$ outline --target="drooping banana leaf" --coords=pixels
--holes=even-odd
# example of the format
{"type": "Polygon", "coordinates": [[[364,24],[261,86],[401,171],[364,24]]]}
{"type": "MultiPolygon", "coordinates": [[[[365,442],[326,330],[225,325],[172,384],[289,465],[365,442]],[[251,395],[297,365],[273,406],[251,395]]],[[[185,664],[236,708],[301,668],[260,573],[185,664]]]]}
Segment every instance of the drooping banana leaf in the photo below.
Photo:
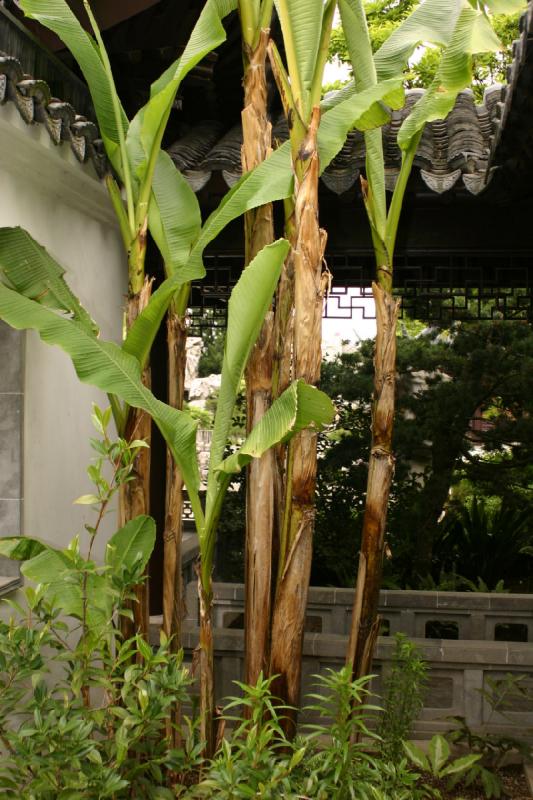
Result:
{"type": "Polygon", "coordinates": [[[483,12],[475,10],[466,2],[458,18],[448,45],[444,50],[436,75],[431,84],[402,125],[398,135],[398,143],[404,152],[415,137],[423,128],[427,122],[438,119],[444,119],[452,109],[459,92],[470,85],[472,78],[472,55],[481,52],[497,51],[501,45],[486,16],[483,12]]]}
{"type": "Polygon", "coordinates": [[[246,439],[242,446],[233,454],[222,461],[216,470],[230,474],[237,473],[254,458],[259,458],[270,448],[285,441],[303,429],[311,427],[318,431],[332,423],[335,415],[335,408],[329,397],[323,392],[301,380],[297,380],[280,395],[246,439]]]}
{"type": "Polygon", "coordinates": [[[180,469],[190,493],[197,493],[199,485],[199,476],[195,447],[197,423],[192,420],[188,414],[171,408],[160,401],[142,384],[140,364],[136,358],[125,352],[116,344],[96,338],[76,321],[67,319],[1,285],[0,286],[0,318],[16,329],[35,329],[45,343],[61,347],[70,356],[79,379],[124,400],[129,406],[141,408],[150,414],[160,429],[180,469]]]}
{"type": "Polygon", "coordinates": [[[80,302],[72,292],[64,279],[65,271],[28,232],[19,227],[0,228],[0,276],[4,277],[8,286],[27,298],[37,300],[44,306],[68,313],[96,336],[98,328],[80,302]]]}
{"type": "Polygon", "coordinates": [[[365,131],[377,128],[389,120],[390,114],[387,107],[392,108],[398,108],[402,106],[404,101],[404,92],[401,79],[391,79],[377,84],[347,98],[323,114],[318,131],[318,144],[321,172],[325,169],[337,154],[345,143],[348,132],[355,128],[365,131]]]}
{"type": "Polygon", "coordinates": [[[461,11],[465,6],[467,0],[424,0],[390,35],[374,55],[377,76],[378,80],[395,77],[402,74],[417,47],[425,43],[442,46],[446,46],[450,41],[461,11]]]}

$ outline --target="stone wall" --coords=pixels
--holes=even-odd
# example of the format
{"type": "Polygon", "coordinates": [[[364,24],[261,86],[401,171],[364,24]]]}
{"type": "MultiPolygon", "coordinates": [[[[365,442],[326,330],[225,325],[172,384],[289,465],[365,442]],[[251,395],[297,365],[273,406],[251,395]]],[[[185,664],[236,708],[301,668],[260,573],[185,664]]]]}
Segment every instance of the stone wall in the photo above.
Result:
{"type": "MultiPolygon", "coordinates": [[[[85,469],[94,455],[88,439],[95,434],[89,417],[93,400],[105,408],[109,402],[104,394],[78,381],[68,356],[60,350],[43,344],[35,333],[16,333],[0,322],[0,536],[23,534],[40,537],[58,546],[65,545],[90,520],[91,510],[71,503],[75,498],[91,490],[85,469]]],[[[100,326],[103,338],[121,341],[124,298],[127,291],[127,265],[115,216],[105,187],[98,179],[92,164],[80,164],[67,144],[54,145],[43,125],[26,125],[11,102],[0,107],[0,226],[22,226],[56,258],[66,271],[66,279],[100,326]]],[[[8,579],[18,574],[17,564],[0,558],[0,594],[12,586],[8,579]]],[[[115,526],[116,518],[111,513],[103,526],[109,534],[115,526]]],[[[97,558],[102,554],[103,542],[97,546],[97,558]]]]}
{"type": "MultiPolygon", "coordinates": [[[[533,702],[514,703],[505,716],[493,714],[482,693],[488,686],[487,679],[501,680],[507,673],[525,676],[525,684],[533,690],[532,595],[385,591],[381,595],[380,611],[383,619],[389,621],[388,635],[380,636],[373,670],[376,676],[372,684],[373,691],[380,695],[383,676],[390,667],[394,648],[393,633],[401,631],[416,643],[431,669],[425,706],[415,727],[414,735],[422,738],[447,729],[452,725],[445,718],[452,716],[464,716],[470,725],[494,731],[533,734],[533,702]],[[521,626],[521,635],[527,629],[528,641],[495,641],[494,635],[517,634],[513,627],[497,628],[503,626],[521,626]],[[448,639],[442,635],[454,634],[458,630],[460,638],[448,639]]],[[[313,676],[329,668],[339,669],[343,664],[347,641],[347,628],[353,595],[352,590],[311,587],[309,599],[307,629],[304,646],[303,683],[304,693],[312,690],[313,676]]],[[[243,678],[243,586],[235,584],[214,584],[214,616],[217,690],[218,701],[237,692],[232,682],[243,678]]],[[[187,616],[183,640],[187,658],[191,659],[198,640],[198,605],[195,582],[187,585],[187,616]]]]}

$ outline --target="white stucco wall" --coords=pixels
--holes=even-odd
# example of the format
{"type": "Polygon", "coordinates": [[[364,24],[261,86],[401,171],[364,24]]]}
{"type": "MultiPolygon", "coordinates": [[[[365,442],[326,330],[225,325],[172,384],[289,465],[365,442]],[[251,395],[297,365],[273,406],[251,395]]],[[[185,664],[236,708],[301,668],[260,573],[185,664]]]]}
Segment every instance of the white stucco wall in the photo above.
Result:
{"type": "MultiPolygon", "coordinates": [[[[11,103],[0,109],[0,226],[24,226],[66,269],[66,279],[99,325],[104,338],[120,341],[124,299],[127,289],[127,267],[119,233],[105,187],[99,182],[91,165],[83,166],[76,160],[67,143],[55,147],[42,125],[27,126],[11,103]]],[[[91,516],[86,508],[71,504],[75,498],[92,490],[85,472],[92,455],[88,439],[95,433],[89,420],[92,400],[105,407],[108,402],[102,393],[79,382],[69,359],[61,350],[40,343],[37,334],[26,333],[24,369],[23,494],[22,533],[40,537],[59,545],[66,544],[91,516]]],[[[103,529],[109,532],[115,527],[115,514],[109,514],[103,529]]]]}

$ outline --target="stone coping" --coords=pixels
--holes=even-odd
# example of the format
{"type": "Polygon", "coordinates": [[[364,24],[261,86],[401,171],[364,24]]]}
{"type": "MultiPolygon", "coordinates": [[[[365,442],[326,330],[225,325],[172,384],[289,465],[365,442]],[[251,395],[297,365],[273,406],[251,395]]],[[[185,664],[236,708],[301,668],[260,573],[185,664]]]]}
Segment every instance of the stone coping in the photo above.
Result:
{"type": "MultiPolygon", "coordinates": [[[[413,642],[418,648],[424,659],[434,665],[441,663],[454,664],[463,667],[470,665],[477,666],[481,664],[485,667],[493,669],[515,667],[533,670],[533,645],[526,643],[504,642],[496,642],[477,640],[450,640],[413,638],[413,642]]],[[[348,637],[335,634],[317,634],[305,634],[304,640],[303,655],[342,661],[346,650],[348,637]]],[[[228,653],[238,655],[243,653],[244,635],[242,630],[223,628],[214,628],[214,648],[219,654],[228,653]]],[[[387,637],[378,637],[376,660],[391,660],[396,641],[387,637]]],[[[195,626],[185,625],[182,632],[182,642],[185,650],[192,650],[198,645],[199,629],[195,626]]],[[[152,639],[157,640],[156,631],[158,627],[157,618],[152,618],[152,639]]]]}
{"type": "MultiPolygon", "coordinates": [[[[503,610],[524,610],[533,614],[533,594],[482,593],[474,592],[452,592],[413,590],[381,590],[379,604],[381,608],[398,608],[453,609],[498,611],[503,610]]],[[[310,587],[308,605],[352,605],[354,593],[353,588],[310,587]]],[[[219,601],[232,600],[244,603],[244,585],[231,583],[213,583],[213,589],[215,606],[219,601]]]]}

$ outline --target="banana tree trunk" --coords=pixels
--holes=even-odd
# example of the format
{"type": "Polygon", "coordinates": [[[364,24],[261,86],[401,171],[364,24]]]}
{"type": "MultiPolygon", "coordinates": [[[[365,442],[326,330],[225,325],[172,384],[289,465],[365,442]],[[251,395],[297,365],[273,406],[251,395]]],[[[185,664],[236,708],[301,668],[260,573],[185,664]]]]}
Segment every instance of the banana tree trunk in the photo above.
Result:
{"type": "Polygon", "coordinates": [[[384,287],[374,282],[372,289],[375,301],[377,327],[374,364],[374,394],[372,414],[372,436],[365,510],[359,564],[347,655],[347,664],[351,665],[354,679],[369,674],[379,627],[378,605],[381,582],[389,494],[394,470],[394,460],[392,441],[395,406],[396,362],[396,332],[400,303],[392,295],[390,286],[384,287]]]}
{"type": "MultiPolygon", "coordinates": [[[[149,514],[150,474],[151,452],[149,447],[140,449],[135,461],[131,480],[121,487],[119,499],[119,514],[121,527],[141,514],[149,514]]],[[[149,595],[148,574],[146,573],[144,582],[134,588],[135,600],[131,606],[133,613],[133,622],[125,617],[122,618],[122,633],[128,638],[137,632],[147,639],[149,631],[149,595]]],[[[150,446],[151,434],[151,417],[144,411],[131,408],[126,422],[125,437],[128,441],[139,439],[146,441],[150,446]]],[[[152,281],[146,278],[139,293],[129,295],[126,313],[126,324],[128,331],[137,317],[150,301],[152,281]]],[[[150,367],[146,367],[141,377],[145,387],[150,388],[151,382],[150,367]]]]}
{"type": "MultiPolygon", "coordinates": [[[[274,451],[268,451],[259,459],[253,459],[247,471],[245,587],[245,682],[255,685],[261,671],[265,672],[268,664],[272,582],[272,547],[274,520],[274,488],[276,463],[274,451]]],[[[243,142],[241,156],[243,173],[250,171],[267,158],[271,151],[271,125],[267,116],[267,86],[265,69],[269,31],[264,29],[254,50],[244,43],[244,108],[242,114],[243,142]]],[[[247,399],[247,431],[251,431],[270,407],[272,400],[273,339],[274,316],[271,310],[265,320],[258,340],[252,351],[245,374],[247,399]]],[[[263,247],[274,240],[273,206],[269,204],[247,212],[245,216],[245,259],[247,265],[263,247]]]]}
{"type": "MultiPolygon", "coordinates": [[[[177,652],[181,645],[181,626],[183,601],[181,558],[183,487],[183,479],[169,451],[167,449],[166,480],[166,505],[165,524],[163,537],[164,547],[163,582],[163,629],[168,638],[172,637],[171,648],[172,652],[177,652]]],[[[187,338],[185,320],[171,309],[167,319],[168,373],[168,402],[171,407],[179,409],[183,408],[186,357],[186,344],[187,338]]]]}
{"type": "Polygon", "coordinates": [[[214,754],[216,738],[215,727],[214,662],[214,649],[211,613],[212,609],[212,586],[210,577],[207,586],[202,582],[199,572],[198,583],[199,611],[200,627],[199,631],[198,662],[200,689],[200,740],[203,744],[203,754],[205,758],[211,758],[214,754]]]}
{"type": "MultiPolygon", "coordinates": [[[[312,553],[312,538],[315,518],[314,497],[316,478],[316,435],[307,429],[294,437],[289,447],[286,475],[286,497],[281,538],[277,588],[273,616],[270,674],[278,676],[273,683],[273,694],[295,708],[299,703],[303,638],[312,553]]],[[[319,162],[316,140],[321,111],[314,107],[309,127],[303,141],[293,148],[293,164],[295,179],[294,223],[292,241],[292,261],[294,268],[295,311],[294,316],[294,378],[302,378],[314,386],[320,378],[323,299],[327,285],[322,270],[326,236],[318,221],[318,192],[319,162]]],[[[286,712],[284,726],[289,736],[295,733],[295,712],[286,712]]]]}

